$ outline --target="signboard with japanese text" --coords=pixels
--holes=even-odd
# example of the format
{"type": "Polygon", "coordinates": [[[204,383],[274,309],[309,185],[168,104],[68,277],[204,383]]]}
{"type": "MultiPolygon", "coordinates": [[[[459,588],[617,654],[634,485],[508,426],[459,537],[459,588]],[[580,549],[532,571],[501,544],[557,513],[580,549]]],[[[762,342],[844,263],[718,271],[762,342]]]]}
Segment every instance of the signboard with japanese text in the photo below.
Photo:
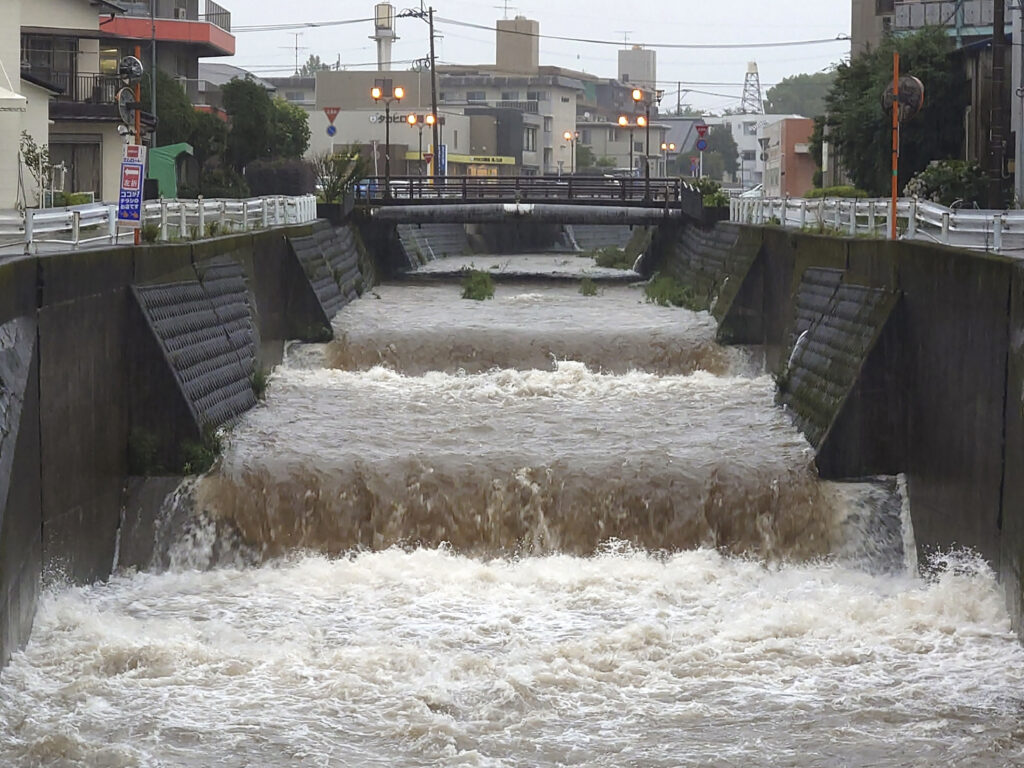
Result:
{"type": "Polygon", "coordinates": [[[118,223],[131,228],[141,228],[142,208],[146,150],[144,146],[127,144],[124,149],[124,158],[121,165],[119,197],[117,219],[118,223]]]}

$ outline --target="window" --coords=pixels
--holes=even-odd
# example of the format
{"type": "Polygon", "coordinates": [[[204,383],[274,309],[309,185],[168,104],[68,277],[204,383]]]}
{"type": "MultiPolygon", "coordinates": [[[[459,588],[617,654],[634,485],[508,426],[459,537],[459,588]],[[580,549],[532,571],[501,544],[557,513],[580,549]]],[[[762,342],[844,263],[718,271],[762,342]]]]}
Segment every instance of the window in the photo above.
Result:
{"type": "Polygon", "coordinates": [[[518,101],[520,95],[518,91],[502,91],[501,96],[501,101],[518,101]]]}
{"type": "Polygon", "coordinates": [[[756,161],[756,152],[752,150],[744,150],[742,153],[742,158],[743,162],[752,162],[756,161]]]}
{"type": "Polygon", "coordinates": [[[305,92],[301,91],[285,91],[285,100],[291,102],[299,102],[305,100],[305,92]]]}
{"type": "Polygon", "coordinates": [[[634,151],[639,152],[644,152],[645,146],[643,141],[634,141],[634,151]]]}
{"type": "Polygon", "coordinates": [[[544,117],[544,133],[552,133],[552,125],[553,125],[551,117],[544,117]]]}
{"type": "Polygon", "coordinates": [[[561,102],[566,104],[570,103],[571,100],[569,96],[562,96],[561,98],[561,102]]]}
{"type": "Polygon", "coordinates": [[[466,98],[467,102],[486,102],[486,91],[467,91],[466,98]]]}
{"type": "Polygon", "coordinates": [[[757,132],[757,122],[744,122],[742,127],[743,129],[743,135],[748,136],[756,136],[757,132]]]}
{"type": "Polygon", "coordinates": [[[876,9],[875,11],[876,15],[887,13],[894,13],[894,0],[876,0],[875,5],[876,9]]]}
{"type": "Polygon", "coordinates": [[[591,129],[582,129],[579,141],[585,145],[592,145],[591,133],[591,129]]]}
{"type": "Polygon", "coordinates": [[[548,94],[543,91],[527,91],[527,101],[544,101],[548,99],[548,94]]]}
{"type": "Polygon", "coordinates": [[[447,100],[446,93],[442,91],[438,95],[438,99],[440,102],[444,102],[447,100]]]}
{"type": "Polygon", "coordinates": [[[537,147],[537,129],[533,127],[525,127],[523,133],[523,151],[535,152],[537,147]]]}
{"type": "Polygon", "coordinates": [[[609,131],[609,142],[617,142],[620,140],[618,128],[610,128],[609,131]]]}

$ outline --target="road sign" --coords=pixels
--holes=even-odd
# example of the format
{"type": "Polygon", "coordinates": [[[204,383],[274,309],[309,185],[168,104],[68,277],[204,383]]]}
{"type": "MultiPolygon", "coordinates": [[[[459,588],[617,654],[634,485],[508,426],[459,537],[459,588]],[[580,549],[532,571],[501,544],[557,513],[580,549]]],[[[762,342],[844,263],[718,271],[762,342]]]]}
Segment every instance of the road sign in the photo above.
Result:
{"type": "Polygon", "coordinates": [[[696,146],[697,150],[702,152],[706,150],[708,146],[708,142],[703,138],[696,141],[696,146]]]}
{"type": "Polygon", "coordinates": [[[133,228],[141,227],[141,211],[142,201],[144,164],[125,160],[121,166],[121,180],[117,218],[118,223],[133,228]]]}
{"type": "Polygon", "coordinates": [[[709,128],[709,126],[705,124],[699,124],[695,126],[699,137],[703,139],[707,135],[709,128]]]}
{"type": "Polygon", "coordinates": [[[334,137],[337,132],[337,127],[332,124],[326,128],[326,132],[329,137],[334,137]]]}
{"type": "Polygon", "coordinates": [[[431,163],[434,157],[434,153],[430,152],[425,152],[422,156],[423,161],[427,163],[431,163]]]}
{"type": "Polygon", "coordinates": [[[123,161],[143,165],[145,164],[147,148],[143,145],[133,144],[125,144],[123,148],[123,161]]]}
{"type": "Polygon", "coordinates": [[[330,123],[333,124],[337,116],[340,112],[340,107],[327,107],[323,109],[330,123]]]}
{"type": "Polygon", "coordinates": [[[438,151],[436,175],[443,177],[447,176],[447,164],[448,158],[447,145],[441,144],[438,151]]]}

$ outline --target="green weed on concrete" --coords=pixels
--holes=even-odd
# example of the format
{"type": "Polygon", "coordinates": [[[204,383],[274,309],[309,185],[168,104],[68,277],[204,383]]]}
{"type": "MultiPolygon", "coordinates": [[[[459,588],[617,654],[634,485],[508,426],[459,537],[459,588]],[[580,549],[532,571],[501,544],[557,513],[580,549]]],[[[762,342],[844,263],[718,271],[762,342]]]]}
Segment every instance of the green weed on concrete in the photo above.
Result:
{"type": "Polygon", "coordinates": [[[489,273],[479,270],[467,270],[462,281],[462,298],[471,300],[482,301],[493,298],[495,290],[494,281],[489,273]]]}
{"type": "Polygon", "coordinates": [[[693,290],[688,286],[684,285],[671,276],[656,274],[645,287],[645,293],[648,302],[657,304],[661,306],[669,306],[680,307],[696,311],[700,309],[700,304],[693,290]]]}
{"type": "Polygon", "coordinates": [[[579,291],[580,294],[587,297],[596,296],[598,293],[598,285],[591,279],[586,277],[581,280],[579,291]]]}

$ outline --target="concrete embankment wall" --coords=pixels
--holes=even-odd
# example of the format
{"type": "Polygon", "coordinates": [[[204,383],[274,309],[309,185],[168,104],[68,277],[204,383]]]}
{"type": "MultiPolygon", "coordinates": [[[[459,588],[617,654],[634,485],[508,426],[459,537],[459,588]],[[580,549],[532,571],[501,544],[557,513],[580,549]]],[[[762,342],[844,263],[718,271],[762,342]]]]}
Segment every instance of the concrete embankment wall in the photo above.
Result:
{"type": "Polygon", "coordinates": [[[912,515],[919,552],[960,546],[974,548],[991,562],[1003,578],[1016,626],[1022,628],[1024,541],[1024,264],[1017,260],[921,243],[824,237],[776,229],[719,224],[713,231],[663,232],[656,242],[661,269],[692,283],[719,320],[721,339],[735,343],[768,345],[778,349],[780,396],[816,449],[820,474],[832,478],[903,472],[907,475],[912,515]]]}
{"type": "Polygon", "coordinates": [[[372,265],[349,228],[335,229],[321,224],[224,237],[204,242],[116,248],[16,259],[0,265],[0,590],[0,665],[27,640],[44,572],[79,583],[104,578],[112,571],[122,507],[135,507],[139,497],[124,492],[129,485],[144,496],[147,489],[126,482],[131,474],[182,473],[207,429],[230,420],[255,403],[254,374],[278,363],[286,339],[322,340],[330,337],[330,315],[376,279],[372,265]]]}

